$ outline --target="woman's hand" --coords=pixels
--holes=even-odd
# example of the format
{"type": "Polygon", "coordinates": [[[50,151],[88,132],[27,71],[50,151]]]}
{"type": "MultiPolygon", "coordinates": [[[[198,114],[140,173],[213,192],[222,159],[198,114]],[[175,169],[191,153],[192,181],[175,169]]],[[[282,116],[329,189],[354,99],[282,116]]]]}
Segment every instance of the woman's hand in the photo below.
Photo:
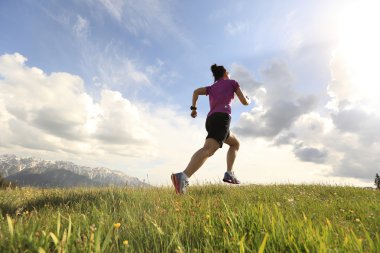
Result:
{"type": "Polygon", "coordinates": [[[191,112],[191,116],[192,118],[196,118],[197,116],[197,111],[196,110],[192,110],[191,112]]]}
{"type": "Polygon", "coordinates": [[[237,95],[240,101],[243,105],[249,105],[251,101],[250,100],[248,96],[244,95],[240,88],[237,88],[236,92],[235,92],[237,95]]]}

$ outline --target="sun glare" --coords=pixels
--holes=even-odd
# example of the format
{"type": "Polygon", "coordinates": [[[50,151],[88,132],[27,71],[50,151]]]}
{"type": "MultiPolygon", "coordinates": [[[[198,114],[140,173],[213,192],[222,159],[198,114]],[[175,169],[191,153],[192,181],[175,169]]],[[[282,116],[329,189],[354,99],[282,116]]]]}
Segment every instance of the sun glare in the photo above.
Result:
{"type": "Polygon", "coordinates": [[[380,93],[380,14],[380,1],[357,1],[356,3],[346,8],[340,17],[339,24],[339,37],[340,43],[338,49],[342,55],[349,73],[349,78],[355,92],[356,98],[364,99],[368,102],[379,105],[380,93]]]}

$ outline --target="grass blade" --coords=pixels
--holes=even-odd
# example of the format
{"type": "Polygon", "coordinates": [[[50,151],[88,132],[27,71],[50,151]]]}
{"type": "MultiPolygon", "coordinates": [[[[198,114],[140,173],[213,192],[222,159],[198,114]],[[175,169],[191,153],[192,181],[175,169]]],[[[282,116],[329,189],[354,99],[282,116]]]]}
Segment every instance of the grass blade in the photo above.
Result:
{"type": "Polygon", "coordinates": [[[10,216],[7,215],[7,220],[9,233],[11,237],[12,241],[14,236],[14,231],[13,222],[10,216]]]}
{"type": "Polygon", "coordinates": [[[51,232],[50,231],[49,235],[52,239],[55,245],[57,246],[59,242],[59,241],[55,234],[51,232]]]}
{"type": "Polygon", "coordinates": [[[263,253],[265,249],[266,243],[269,236],[269,235],[270,234],[266,233],[262,242],[259,248],[258,253],[263,253]]]}

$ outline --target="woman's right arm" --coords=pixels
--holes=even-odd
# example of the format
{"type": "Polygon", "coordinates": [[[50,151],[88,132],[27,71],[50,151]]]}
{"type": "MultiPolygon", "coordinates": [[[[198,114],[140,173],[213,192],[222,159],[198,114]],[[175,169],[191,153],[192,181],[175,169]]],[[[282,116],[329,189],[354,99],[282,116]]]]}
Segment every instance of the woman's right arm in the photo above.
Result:
{"type": "MultiPolygon", "coordinates": [[[[207,91],[206,87],[202,87],[200,88],[199,88],[195,90],[194,90],[192,98],[192,107],[195,107],[196,108],[198,97],[200,95],[207,95],[207,91]]],[[[195,110],[197,109],[193,110],[192,110],[191,115],[194,119],[197,115],[197,111],[195,110]]]]}
{"type": "Polygon", "coordinates": [[[198,98],[199,95],[206,95],[207,93],[206,87],[203,87],[199,88],[195,90],[194,90],[192,98],[192,106],[195,107],[196,107],[196,105],[198,98]]]}
{"type": "Polygon", "coordinates": [[[238,97],[240,101],[243,105],[248,105],[252,102],[251,101],[248,96],[245,96],[241,90],[239,86],[235,92],[238,97]]]}

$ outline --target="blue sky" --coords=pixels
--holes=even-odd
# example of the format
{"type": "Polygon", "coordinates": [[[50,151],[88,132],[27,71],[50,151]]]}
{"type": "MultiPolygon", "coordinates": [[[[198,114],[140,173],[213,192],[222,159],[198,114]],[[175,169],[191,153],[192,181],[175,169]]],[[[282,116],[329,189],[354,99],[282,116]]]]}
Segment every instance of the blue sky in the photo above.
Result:
{"type": "Polygon", "coordinates": [[[208,85],[210,81],[209,66],[214,62],[229,67],[234,63],[244,64],[256,75],[259,68],[272,59],[277,58],[283,59],[296,69],[304,68],[299,74],[297,84],[305,91],[319,92],[330,76],[326,63],[331,55],[327,47],[335,45],[333,40],[325,30],[324,17],[333,14],[334,5],[327,1],[304,5],[299,1],[223,1],[191,2],[165,1],[149,3],[143,1],[138,4],[120,1],[51,1],[47,3],[39,1],[2,1],[1,22],[5,37],[1,42],[1,50],[5,53],[19,52],[26,56],[30,65],[39,67],[48,72],[67,72],[81,76],[89,89],[93,89],[96,81],[105,82],[111,87],[115,87],[128,98],[134,98],[165,102],[174,100],[183,101],[196,86],[208,85]],[[124,59],[132,61],[136,70],[146,74],[147,65],[156,69],[161,62],[161,72],[152,74],[151,80],[157,88],[165,87],[164,93],[157,97],[157,90],[141,89],[129,86],[118,79],[123,77],[123,70],[118,69],[124,59]],[[304,40],[298,56],[290,55],[289,47],[297,47],[297,40],[304,40]],[[109,72],[100,74],[99,68],[101,63],[108,64],[109,72]],[[309,76],[319,76],[319,80],[309,78],[309,76]],[[297,38],[297,33],[303,33],[302,38],[297,38]],[[127,91],[125,86],[134,91],[127,91]]]}
{"type": "MultiPolygon", "coordinates": [[[[110,167],[144,178],[148,175],[154,184],[166,184],[169,170],[181,170],[196,150],[201,147],[205,134],[203,126],[209,103],[205,97],[199,100],[199,117],[193,121],[188,115],[192,91],[198,87],[212,84],[210,66],[214,63],[224,65],[247,93],[255,99],[255,106],[247,107],[234,103],[232,130],[237,133],[243,144],[238,164],[248,183],[293,182],[331,182],[354,184],[367,184],[380,165],[377,157],[380,139],[375,127],[379,120],[372,92],[361,92],[359,97],[355,89],[368,80],[377,81],[371,67],[360,69],[353,62],[367,62],[367,66],[379,52],[375,47],[369,47],[367,41],[379,41],[373,30],[378,20],[371,11],[380,8],[376,1],[173,1],[86,0],[82,1],[6,1],[0,1],[0,76],[2,124],[4,134],[0,141],[0,151],[57,160],[68,159],[85,165],[110,167]],[[368,57],[358,58],[352,53],[367,45],[368,57]],[[24,141],[23,134],[35,132],[38,137],[33,141],[24,141]],[[365,122],[353,127],[346,123],[348,119],[365,122]],[[277,164],[270,161],[274,153],[281,157],[277,164]],[[285,176],[279,164],[290,164],[285,176]],[[10,97],[21,101],[19,106],[11,105],[10,97]],[[361,37],[354,46],[345,42],[361,37]],[[254,172],[247,168],[253,164],[258,169],[254,172]],[[356,154],[366,152],[365,157],[356,154]],[[357,73],[354,78],[348,73],[357,73]],[[371,152],[366,151],[366,147],[371,147],[371,152]]],[[[223,173],[224,150],[198,172],[198,181],[213,180],[223,173]]]]}

